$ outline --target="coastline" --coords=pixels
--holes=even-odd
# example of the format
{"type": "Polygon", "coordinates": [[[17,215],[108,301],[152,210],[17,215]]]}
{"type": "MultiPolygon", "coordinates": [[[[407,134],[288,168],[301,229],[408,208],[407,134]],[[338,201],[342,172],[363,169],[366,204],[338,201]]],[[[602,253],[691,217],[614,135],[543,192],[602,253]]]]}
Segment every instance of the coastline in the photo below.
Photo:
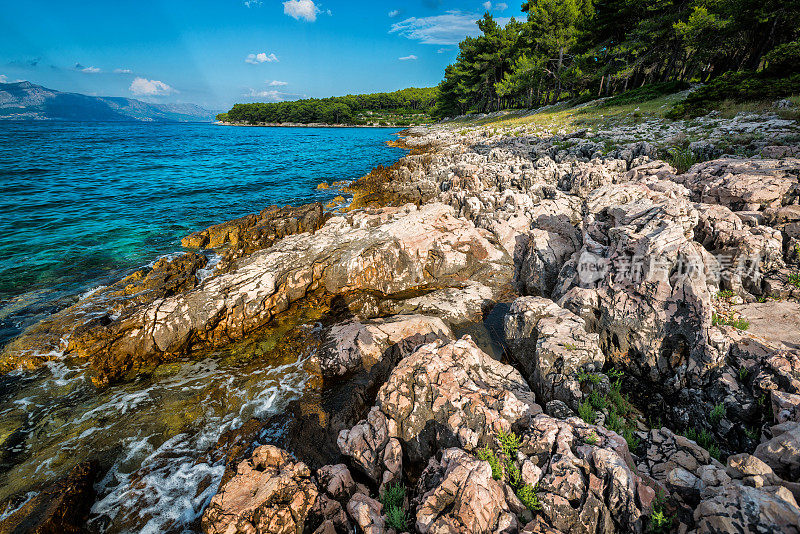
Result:
{"type": "MultiPolygon", "coordinates": [[[[339,124],[313,123],[264,123],[250,124],[234,123],[219,121],[214,121],[214,125],[245,127],[264,127],[287,128],[369,128],[384,129],[409,128],[409,125],[361,125],[339,124]]],[[[423,127],[427,125],[419,125],[423,127]]]]}
{"type": "MultiPolygon", "coordinates": [[[[785,468],[759,442],[782,450],[779,434],[800,431],[800,422],[775,430],[771,409],[742,411],[736,406],[755,406],[767,393],[800,411],[800,356],[781,348],[779,340],[758,338],[711,316],[738,314],[732,294],[756,306],[761,289],[743,274],[732,291],[710,277],[716,251],[748,247],[770,261],[762,266],[771,294],[798,297],[788,282],[780,232],[793,232],[789,191],[797,188],[797,159],[716,158],[682,172],[657,157],[657,149],[645,140],[605,142],[586,131],[560,133],[461,125],[407,129],[394,145],[411,151],[389,167],[379,166],[344,188],[354,200],[336,213],[317,204],[272,209],[213,226],[184,238],[186,248],[219,251],[218,266],[198,284],[196,274],[207,266],[191,252],[153,267],[143,280],[126,280],[118,316],[87,324],[67,314],[25,341],[34,344],[72,332],[66,350],[85,359],[103,386],[126,381],[269,333],[269,354],[303,354],[309,396],[293,401],[281,414],[251,420],[220,437],[208,453],[209,465],[225,467],[217,492],[201,517],[204,532],[222,532],[255,509],[298,519],[297,530],[370,528],[386,517],[374,496],[399,483],[408,491],[407,512],[420,524],[473,524],[484,510],[482,531],[499,531],[503,525],[571,531],[581,524],[614,524],[624,531],[641,532],[662,493],[686,531],[742,508],[753,525],[766,521],[741,502],[777,507],[788,525],[797,516],[783,495],[794,490],[785,468]],[[267,495],[244,511],[224,495],[256,495],[256,489],[279,481],[294,494],[290,511],[283,497],[267,495]],[[634,283],[624,280],[629,253],[648,250],[662,261],[634,283]],[[772,485],[753,486],[735,466],[770,461],[764,475],[772,485]],[[712,479],[701,496],[681,480],[712,479]],[[477,486],[491,490],[481,503],[468,500],[477,486]],[[446,493],[465,504],[456,508],[436,497],[446,493]],[[505,453],[511,431],[520,439],[512,454],[505,453]],[[498,477],[489,469],[491,458],[505,462],[498,477]],[[707,267],[685,270],[687,261],[707,267]],[[574,495],[576,510],[564,499],[574,495]]],[[[106,290],[89,300],[117,297],[106,290]]]]}

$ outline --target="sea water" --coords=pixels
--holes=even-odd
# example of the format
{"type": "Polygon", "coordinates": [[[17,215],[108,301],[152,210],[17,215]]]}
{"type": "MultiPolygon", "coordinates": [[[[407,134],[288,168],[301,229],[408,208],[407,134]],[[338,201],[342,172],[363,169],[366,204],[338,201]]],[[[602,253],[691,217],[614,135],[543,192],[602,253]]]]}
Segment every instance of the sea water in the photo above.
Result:
{"type": "MultiPolygon", "coordinates": [[[[180,239],[188,233],[270,206],[330,200],[337,191],[315,189],[318,183],[357,179],[378,164],[391,164],[405,152],[385,145],[396,132],[382,129],[242,128],[206,124],[0,123],[0,345],[43,317],[78,300],[83,295],[165,255],[178,252],[180,239]]],[[[0,509],[0,520],[35,495],[37,487],[67,473],[74,466],[100,452],[111,467],[97,485],[98,494],[88,527],[93,532],[180,532],[196,530],[199,517],[217,489],[225,467],[204,462],[203,455],[225,431],[236,428],[252,417],[266,418],[305,393],[308,376],[303,366],[310,353],[272,355],[275,340],[252,338],[200,359],[161,366],[155,373],[104,389],[94,388],[84,368],[55,360],[36,372],[16,371],[0,377],[0,500],[17,496],[0,509]]]]}

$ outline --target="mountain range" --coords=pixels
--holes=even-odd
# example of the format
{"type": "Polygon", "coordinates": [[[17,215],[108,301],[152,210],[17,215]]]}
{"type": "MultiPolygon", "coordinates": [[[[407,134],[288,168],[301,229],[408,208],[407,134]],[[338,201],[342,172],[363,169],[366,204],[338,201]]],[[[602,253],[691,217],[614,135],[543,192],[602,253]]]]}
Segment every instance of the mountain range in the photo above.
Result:
{"type": "Polygon", "coordinates": [[[49,89],[26,81],[12,83],[0,83],[0,120],[46,120],[69,121],[129,121],[152,122],[212,122],[216,113],[192,104],[158,104],[122,97],[98,97],[49,89]]]}

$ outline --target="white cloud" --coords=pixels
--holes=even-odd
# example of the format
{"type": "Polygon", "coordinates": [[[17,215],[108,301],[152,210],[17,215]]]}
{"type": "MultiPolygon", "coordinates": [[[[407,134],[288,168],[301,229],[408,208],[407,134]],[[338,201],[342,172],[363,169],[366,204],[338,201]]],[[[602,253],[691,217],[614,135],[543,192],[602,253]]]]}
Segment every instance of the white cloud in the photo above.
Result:
{"type": "MultiPolygon", "coordinates": [[[[284,10],[284,14],[288,15],[298,20],[302,19],[310,22],[314,22],[321,11],[319,7],[315,4],[313,0],[289,0],[284,2],[283,1],[284,10]]],[[[328,10],[327,14],[331,14],[330,10],[328,10]]]]}
{"type": "MultiPolygon", "coordinates": [[[[456,45],[467,36],[477,36],[481,33],[475,23],[482,15],[455,10],[451,10],[442,15],[418,18],[414,17],[392,24],[389,33],[396,33],[409,39],[418,41],[424,44],[443,45],[456,45]]],[[[504,25],[511,19],[496,18],[497,24],[504,25]]]]}
{"type": "Polygon", "coordinates": [[[418,18],[414,17],[392,24],[389,33],[396,33],[409,39],[420,41],[425,44],[452,45],[459,43],[467,35],[476,36],[480,33],[475,23],[478,18],[475,14],[452,10],[443,15],[418,18]]]}
{"type": "Polygon", "coordinates": [[[130,90],[133,94],[141,96],[163,96],[179,92],[178,91],[161,81],[155,80],[149,80],[145,78],[138,77],[131,83],[130,90]]]}
{"type": "Polygon", "coordinates": [[[482,5],[485,10],[491,10],[492,6],[492,3],[489,1],[485,2],[482,5]]]}
{"type": "Polygon", "coordinates": [[[416,60],[419,58],[415,55],[410,55],[408,56],[400,57],[399,60],[402,61],[416,60]]]}
{"type": "Polygon", "coordinates": [[[289,82],[274,80],[268,83],[269,86],[278,87],[287,86],[289,82]]]}
{"type": "Polygon", "coordinates": [[[92,66],[85,66],[77,62],[74,68],[79,71],[81,72],[93,74],[95,73],[99,73],[102,69],[92,66]]]}
{"type": "Polygon", "coordinates": [[[243,2],[245,6],[249,8],[252,7],[260,6],[263,2],[260,0],[246,0],[243,2]]]}
{"type": "Polygon", "coordinates": [[[275,62],[279,62],[278,57],[273,53],[268,54],[263,52],[262,53],[254,54],[252,53],[247,56],[245,60],[246,63],[255,64],[263,63],[268,62],[270,63],[275,62]]]}
{"type": "Polygon", "coordinates": [[[398,10],[393,10],[389,12],[388,15],[390,18],[394,18],[400,15],[400,11],[398,10]]]}
{"type": "Polygon", "coordinates": [[[446,53],[450,50],[446,48],[439,48],[437,51],[438,54],[440,54],[446,53]]]}
{"type": "Polygon", "coordinates": [[[8,80],[6,75],[0,75],[0,83],[8,83],[7,80],[8,80]]]}
{"type": "Polygon", "coordinates": [[[509,6],[505,3],[502,3],[502,2],[495,5],[495,9],[498,11],[505,11],[508,7],[509,6]]]}
{"type": "Polygon", "coordinates": [[[129,69],[118,68],[114,70],[114,73],[119,74],[129,74],[133,72],[129,69]]]}

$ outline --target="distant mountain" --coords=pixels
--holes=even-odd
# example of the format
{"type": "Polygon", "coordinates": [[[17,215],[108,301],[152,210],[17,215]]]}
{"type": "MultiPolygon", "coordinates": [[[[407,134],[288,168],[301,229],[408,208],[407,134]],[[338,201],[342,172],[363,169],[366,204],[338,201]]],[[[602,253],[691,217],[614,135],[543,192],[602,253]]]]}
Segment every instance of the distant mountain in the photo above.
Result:
{"type": "Polygon", "coordinates": [[[73,93],[66,93],[50,89],[24,81],[15,83],[0,83],[0,120],[47,120],[70,121],[131,121],[154,122],[212,122],[216,114],[193,104],[152,104],[138,100],[120,97],[96,97],[73,93]]]}

